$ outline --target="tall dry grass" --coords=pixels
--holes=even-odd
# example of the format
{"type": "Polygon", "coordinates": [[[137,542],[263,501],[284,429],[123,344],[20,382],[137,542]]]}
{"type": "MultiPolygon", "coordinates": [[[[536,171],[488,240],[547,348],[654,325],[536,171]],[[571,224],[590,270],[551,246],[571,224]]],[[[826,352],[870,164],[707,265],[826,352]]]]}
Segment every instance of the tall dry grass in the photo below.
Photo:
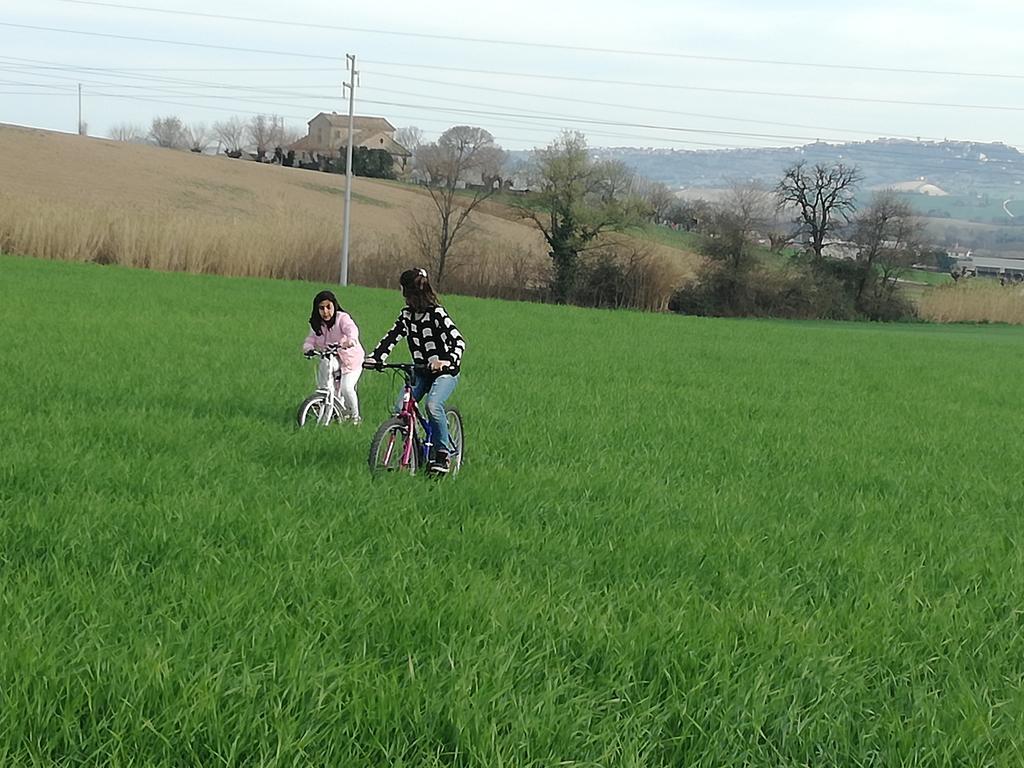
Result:
{"type": "MultiPolygon", "coordinates": [[[[23,196],[0,195],[0,251],[30,255],[38,258],[108,264],[171,271],[331,282],[338,280],[341,245],[340,227],[329,221],[318,222],[286,216],[232,220],[221,216],[177,211],[166,217],[151,211],[119,211],[101,206],[72,205],[23,196]]],[[[530,287],[544,280],[545,260],[537,252],[517,244],[492,244],[467,241],[465,247],[474,256],[461,260],[446,281],[445,290],[472,295],[519,299],[528,298],[530,287]]],[[[380,287],[396,287],[399,271],[421,261],[410,239],[387,234],[357,237],[350,243],[350,278],[358,284],[380,287]]]]}
{"type": "Polygon", "coordinates": [[[919,312],[922,318],[935,322],[995,322],[1015,324],[1024,324],[1024,288],[1017,286],[1001,286],[993,281],[978,279],[949,285],[941,286],[926,291],[920,299],[919,312]]]}
{"type": "Polygon", "coordinates": [[[296,278],[324,280],[337,277],[340,236],[325,227],[310,227],[287,217],[236,220],[200,213],[161,214],[155,211],[121,211],[110,207],[60,203],[26,196],[1,195],[0,200],[0,250],[46,259],[89,262],[172,271],[277,278],[296,278]]]}
{"type": "MultiPolygon", "coordinates": [[[[333,282],[338,280],[341,245],[340,227],[334,219],[290,216],[286,209],[261,216],[233,217],[196,211],[119,208],[0,193],[0,251],[48,259],[98,263],[171,271],[333,282]]],[[[505,242],[480,229],[462,242],[451,260],[442,289],[447,292],[491,298],[519,300],[546,300],[551,263],[540,249],[514,241],[505,242]]],[[[620,287],[612,305],[663,311],[681,275],[679,266],[647,245],[626,247],[621,243],[607,243],[599,256],[618,265],[620,287]]],[[[369,236],[355,236],[350,244],[350,279],[357,284],[378,287],[397,287],[397,275],[409,265],[423,263],[423,255],[412,236],[385,232],[369,236]]]]}

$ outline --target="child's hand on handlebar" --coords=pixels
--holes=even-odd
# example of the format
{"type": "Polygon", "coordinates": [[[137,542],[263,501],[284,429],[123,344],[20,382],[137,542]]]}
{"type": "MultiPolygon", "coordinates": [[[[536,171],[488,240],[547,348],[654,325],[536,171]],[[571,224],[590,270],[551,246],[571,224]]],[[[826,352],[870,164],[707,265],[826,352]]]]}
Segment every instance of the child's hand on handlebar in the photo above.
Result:
{"type": "Polygon", "coordinates": [[[430,362],[429,367],[432,372],[437,372],[445,369],[446,368],[450,367],[450,362],[445,360],[435,360],[430,362]]]}

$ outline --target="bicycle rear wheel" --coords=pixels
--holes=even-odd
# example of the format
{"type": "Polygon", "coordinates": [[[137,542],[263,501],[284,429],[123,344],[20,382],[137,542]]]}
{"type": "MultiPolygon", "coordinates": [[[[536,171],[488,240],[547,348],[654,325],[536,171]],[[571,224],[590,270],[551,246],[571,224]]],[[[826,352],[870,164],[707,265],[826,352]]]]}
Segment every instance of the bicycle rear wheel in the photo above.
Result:
{"type": "Polygon", "coordinates": [[[420,446],[418,437],[414,432],[411,437],[413,445],[408,461],[403,461],[408,434],[408,426],[404,420],[396,417],[387,420],[378,428],[371,442],[368,460],[370,470],[374,473],[404,471],[414,475],[418,468],[420,446]]]}
{"type": "Polygon", "coordinates": [[[461,467],[464,457],[464,430],[462,417],[460,412],[455,407],[445,407],[446,414],[452,451],[450,455],[450,474],[454,474],[458,472],[461,467]]]}

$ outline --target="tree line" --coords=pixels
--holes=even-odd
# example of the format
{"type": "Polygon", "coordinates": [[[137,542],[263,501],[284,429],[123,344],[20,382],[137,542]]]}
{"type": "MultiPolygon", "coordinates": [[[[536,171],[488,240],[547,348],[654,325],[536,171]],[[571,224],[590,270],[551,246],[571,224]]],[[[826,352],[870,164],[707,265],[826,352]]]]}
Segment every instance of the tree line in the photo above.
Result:
{"type": "MultiPolygon", "coordinates": [[[[894,192],[878,192],[858,211],[856,192],[863,178],[857,168],[839,163],[796,163],[784,169],[775,187],[738,182],[717,202],[679,199],[667,185],[642,178],[620,161],[597,158],[581,132],[565,131],[547,146],[533,151],[529,162],[514,168],[491,133],[477,126],[456,125],[427,143],[418,127],[399,128],[395,139],[414,153],[405,177],[423,184],[433,204],[431,216],[412,216],[408,229],[417,250],[430,267],[436,284],[442,286],[448,273],[473,257],[464,246],[476,212],[497,194],[519,219],[534,226],[547,245],[551,267],[544,283],[529,286],[530,295],[540,300],[601,306],[633,306],[643,283],[653,280],[649,252],[633,236],[641,226],[663,226],[692,233],[703,261],[694,277],[673,288],[667,307],[679,312],[714,315],[897,319],[914,315],[897,284],[911,264],[930,256],[920,221],[894,192]]],[[[154,118],[148,131],[126,124],[114,128],[112,138],[203,152],[216,139],[227,153],[238,157],[245,142],[255,146],[258,161],[301,138],[276,115],[256,115],[246,121],[236,117],[212,124],[185,124],[175,116],[154,118]]],[[[352,171],[357,175],[394,179],[393,159],[387,151],[355,148],[352,171]]],[[[329,160],[320,170],[345,172],[345,156],[329,160]]]]}
{"type": "Polygon", "coordinates": [[[910,206],[892,190],[875,191],[861,209],[856,196],[862,177],[857,168],[840,163],[797,163],[787,167],[773,189],[751,184],[735,184],[716,205],[701,200],[682,203],[671,215],[680,217],[699,237],[699,248],[705,259],[696,276],[678,289],[670,306],[677,311],[705,315],[747,315],[808,318],[894,320],[913,318],[915,311],[898,284],[915,263],[943,264],[946,256],[928,245],[923,225],[910,206]]]}
{"type": "MultiPolygon", "coordinates": [[[[942,257],[929,250],[919,218],[893,191],[876,192],[860,210],[856,194],[863,178],[857,168],[839,163],[796,163],[785,169],[774,187],[738,183],[718,202],[680,200],[665,185],[644,180],[619,161],[595,159],[582,133],[566,131],[545,148],[534,150],[529,164],[517,169],[524,192],[503,198],[520,219],[533,225],[547,243],[551,269],[547,285],[539,286],[536,297],[555,302],[618,307],[631,290],[630,280],[644,279],[644,255],[614,234],[637,234],[637,228],[652,224],[691,231],[703,261],[695,276],[677,287],[668,306],[675,311],[708,315],[745,315],[893,320],[913,317],[914,309],[898,286],[912,263],[942,257]]],[[[456,125],[432,143],[417,147],[414,163],[434,203],[434,217],[413,223],[416,242],[441,284],[474,213],[489,198],[507,189],[505,154],[485,129],[456,125]]]]}
{"type": "Polygon", "coordinates": [[[270,114],[259,114],[246,119],[235,116],[210,124],[202,122],[186,123],[176,116],[156,116],[147,129],[136,123],[123,123],[113,126],[110,131],[110,138],[120,141],[139,143],[151,143],[159,147],[186,150],[198,153],[206,152],[216,141],[227,155],[240,156],[245,145],[255,146],[258,161],[262,161],[276,149],[285,147],[302,138],[303,134],[287,126],[281,116],[270,114]]]}

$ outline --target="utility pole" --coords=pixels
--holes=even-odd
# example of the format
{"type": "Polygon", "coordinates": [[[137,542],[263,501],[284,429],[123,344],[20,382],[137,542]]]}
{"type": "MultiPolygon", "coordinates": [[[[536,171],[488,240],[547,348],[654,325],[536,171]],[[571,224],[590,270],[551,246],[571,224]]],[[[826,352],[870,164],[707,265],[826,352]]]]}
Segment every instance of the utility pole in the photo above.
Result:
{"type": "Polygon", "coordinates": [[[79,135],[83,135],[82,112],[82,84],[78,82],[78,117],[77,132],[79,135]]]}
{"type": "Polygon", "coordinates": [[[354,90],[356,85],[358,73],[356,69],[356,55],[346,54],[346,67],[350,73],[350,82],[343,85],[343,92],[347,86],[349,99],[349,112],[346,157],[346,185],[344,201],[344,225],[342,251],[340,271],[340,286],[348,286],[349,244],[351,196],[353,177],[352,163],[353,153],[354,105],[354,90]]]}

